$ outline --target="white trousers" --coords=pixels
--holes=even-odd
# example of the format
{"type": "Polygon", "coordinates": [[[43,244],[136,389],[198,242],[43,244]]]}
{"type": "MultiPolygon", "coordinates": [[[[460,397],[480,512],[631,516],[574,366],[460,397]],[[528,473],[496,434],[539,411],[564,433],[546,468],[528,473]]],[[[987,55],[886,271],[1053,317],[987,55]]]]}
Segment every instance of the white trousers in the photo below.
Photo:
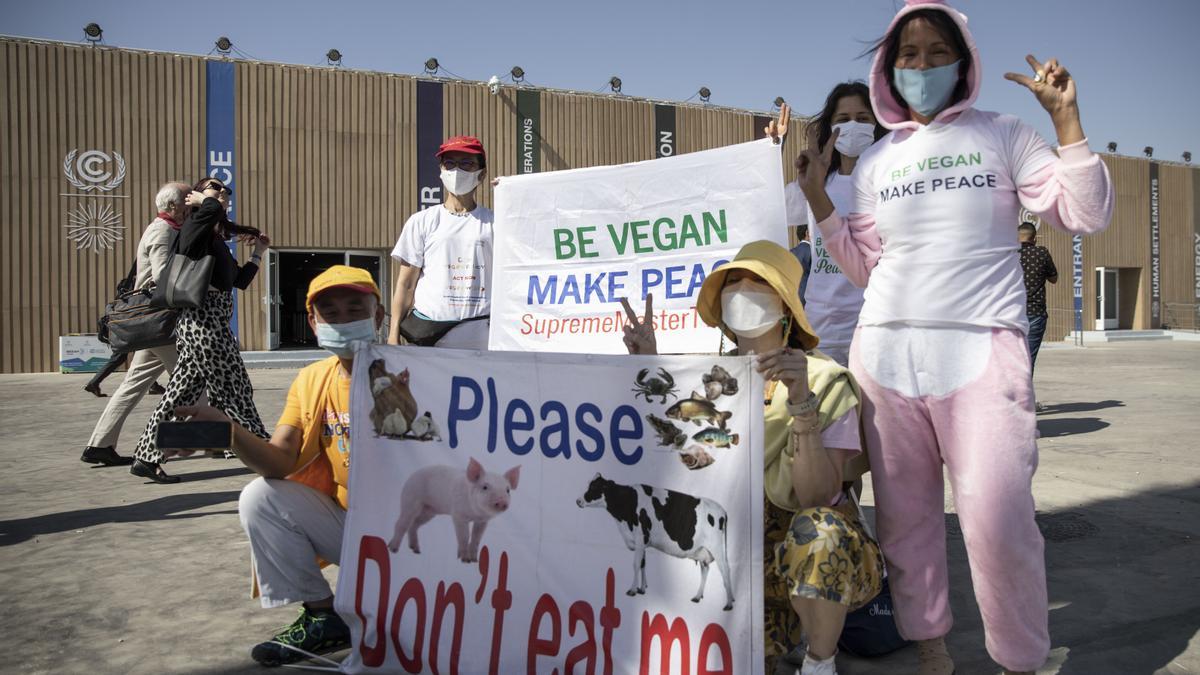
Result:
{"type": "Polygon", "coordinates": [[[242,489],[238,509],[241,522],[251,544],[252,560],[261,594],[261,603],[264,608],[277,607],[296,602],[315,601],[331,597],[332,591],[317,562],[317,557],[336,564],[340,561],[345,512],[334,499],[298,482],[284,479],[267,479],[259,477],[242,489]]]}
{"type": "MultiPolygon", "coordinates": [[[[164,346],[136,351],[132,354],[127,371],[120,385],[112,395],[94,429],[88,444],[93,447],[103,447],[116,446],[123,425],[129,415],[152,385],[164,371],[173,373],[177,360],[177,351],[174,343],[164,346]]],[[[205,404],[208,398],[202,397],[197,404],[205,404]]]]}

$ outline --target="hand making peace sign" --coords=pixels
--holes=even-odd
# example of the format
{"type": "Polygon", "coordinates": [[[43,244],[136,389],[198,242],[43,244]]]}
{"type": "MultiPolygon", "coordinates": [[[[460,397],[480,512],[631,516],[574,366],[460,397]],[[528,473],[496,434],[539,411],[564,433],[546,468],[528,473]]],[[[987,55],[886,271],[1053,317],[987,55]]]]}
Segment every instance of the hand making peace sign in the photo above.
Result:
{"type": "Polygon", "coordinates": [[[840,133],[840,129],[834,128],[828,142],[822,147],[817,147],[816,124],[810,125],[809,147],[801,151],[797,161],[797,167],[800,186],[804,193],[806,198],[810,203],[817,199],[817,194],[824,194],[826,178],[832,159],[832,154],[835,148],[835,143],[840,133]]]}
{"type": "Polygon", "coordinates": [[[630,323],[624,326],[624,334],[623,341],[630,354],[657,354],[656,338],[654,332],[653,319],[652,294],[647,294],[645,300],[645,315],[640,320],[625,297],[619,299],[630,323]]]}

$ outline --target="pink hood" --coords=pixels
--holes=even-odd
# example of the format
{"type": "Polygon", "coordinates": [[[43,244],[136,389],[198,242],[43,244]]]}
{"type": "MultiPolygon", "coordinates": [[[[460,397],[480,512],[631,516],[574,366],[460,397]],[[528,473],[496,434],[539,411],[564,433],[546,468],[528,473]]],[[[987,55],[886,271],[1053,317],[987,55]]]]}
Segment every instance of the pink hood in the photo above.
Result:
{"type": "MultiPolygon", "coordinates": [[[[905,16],[917,10],[930,9],[944,12],[951,17],[961,32],[969,50],[970,62],[967,73],[968,93],[966,98],[948,107],[937,114],[934,120],[940,120],[957,115],[972,106],[978,95],[982,77],[980,60],[976,43],[967,26],[967,17],[947,4],[944,0],[906,0],[905,6],[898,12],[889,25],[886,34],[890,35],[899,21],[905,16]]],[[[910,119],[907,106],[893,96],[884,74],[884,68],[892,68],[891,64],[884,64],[884,49],[880,48],[876,53],[873,60],[869,78],[870,97],[875,116],[882,125],[891,130],[920,128],[920,124],[910,119]]]]}

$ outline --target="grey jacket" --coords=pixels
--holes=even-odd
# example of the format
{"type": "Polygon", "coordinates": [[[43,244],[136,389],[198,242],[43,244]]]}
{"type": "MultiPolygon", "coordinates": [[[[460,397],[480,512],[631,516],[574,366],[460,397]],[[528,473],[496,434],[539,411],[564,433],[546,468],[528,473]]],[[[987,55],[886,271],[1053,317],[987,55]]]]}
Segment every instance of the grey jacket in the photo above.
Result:
{"type": "Polygon", "coordinates": [[[161,218],[156,217],[143,232],[137,248],[137,267],[135,283],[135,288],[145,288],[159,278],[161,272],[169,260],[171,243],[173,231],[169,223],[161,218]]]}

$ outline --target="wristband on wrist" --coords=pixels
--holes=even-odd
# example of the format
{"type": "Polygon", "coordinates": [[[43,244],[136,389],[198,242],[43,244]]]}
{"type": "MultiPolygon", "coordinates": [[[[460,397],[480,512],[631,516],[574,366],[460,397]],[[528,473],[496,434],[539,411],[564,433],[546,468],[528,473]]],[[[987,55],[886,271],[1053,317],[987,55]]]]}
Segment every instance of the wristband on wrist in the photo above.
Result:
{"type": "Polygon", "coordinates": [[[808,397],[802,402],[798,404],[794,404],[788,399],[786,406],[788,414],[793,417],[805,417],[815,414],[818,410],[818,402],[814,394],[810,391],[808,397]]]}

